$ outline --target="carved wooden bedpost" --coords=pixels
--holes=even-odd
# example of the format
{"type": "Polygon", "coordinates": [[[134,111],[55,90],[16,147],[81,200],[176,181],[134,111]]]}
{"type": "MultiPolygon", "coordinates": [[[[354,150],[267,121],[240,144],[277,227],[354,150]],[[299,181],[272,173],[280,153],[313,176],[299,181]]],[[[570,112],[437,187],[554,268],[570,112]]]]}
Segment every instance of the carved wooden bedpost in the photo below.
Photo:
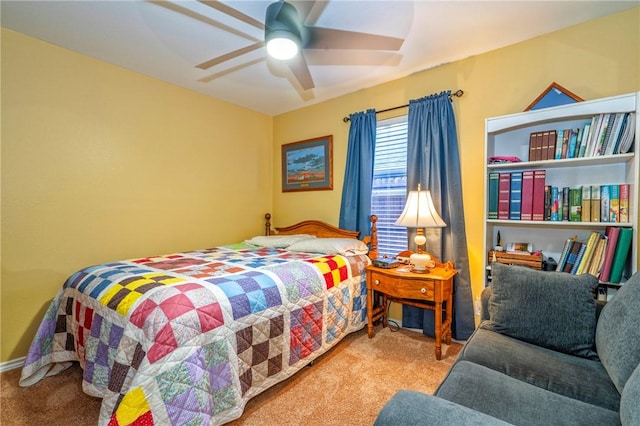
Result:
{"type": "Polygon", "coordinates": [[[376,215],[371,215],[370,219],[371,223],[371,246],[369,252],[369,257],[372,259],[376,259],[378,256],[378,245],[377,228],[376,223],[378,219],[376,215]]]}
{"type": "Polygon", "coordinates": [[[265,217],[265,235],[267,236],[271,235],[271,225],[270,221],[271,217],[270,213],[266,213],[264,217],[265,217]]]}

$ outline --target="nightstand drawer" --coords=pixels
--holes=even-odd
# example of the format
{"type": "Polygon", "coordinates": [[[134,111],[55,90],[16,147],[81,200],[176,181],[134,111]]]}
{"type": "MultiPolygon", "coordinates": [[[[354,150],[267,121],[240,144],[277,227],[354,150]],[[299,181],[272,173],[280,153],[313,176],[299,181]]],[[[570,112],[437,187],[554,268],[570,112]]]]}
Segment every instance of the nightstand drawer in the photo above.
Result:
{"type": "Polygon", "coordinates": [[[429,300],[433,301],[435,297],[434,285],[434,281],[430,279],[417,280],[402,278],[398,278],[387,276],[372,271],[371,276],[371,289],[382,292],[391,296],[400,298],[417,299],[429,300]]]}

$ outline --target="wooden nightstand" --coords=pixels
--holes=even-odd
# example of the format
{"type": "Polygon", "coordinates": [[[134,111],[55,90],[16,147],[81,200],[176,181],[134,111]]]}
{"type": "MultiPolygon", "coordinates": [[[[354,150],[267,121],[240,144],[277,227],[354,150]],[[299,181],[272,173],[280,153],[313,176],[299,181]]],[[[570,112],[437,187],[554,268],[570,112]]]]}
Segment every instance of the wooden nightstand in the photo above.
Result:
{"type": "Polygon", "coordinates": [[[400,272],[404,267],[389,269],[378,268],[371,265],[366,268],[367,280],[367,300],[368,334],[370,339],[374,336],[373,323],[382,317],[383,327],[387,327],[387,309],[390,301],[435,311],[435,353],[437,361],[441,359],[441,342],[444,337],[446,344],[451,344],[451,332],[453,297],[453,278],[457,272],[450,261],[444,264],[436,262],[436,266],[427,273],[400,272]],[[446,320],[442,320],[443,309],[446,313],[446,320]],[[378,297],[378,302],[374,308],[374,297],[378,297]]]}

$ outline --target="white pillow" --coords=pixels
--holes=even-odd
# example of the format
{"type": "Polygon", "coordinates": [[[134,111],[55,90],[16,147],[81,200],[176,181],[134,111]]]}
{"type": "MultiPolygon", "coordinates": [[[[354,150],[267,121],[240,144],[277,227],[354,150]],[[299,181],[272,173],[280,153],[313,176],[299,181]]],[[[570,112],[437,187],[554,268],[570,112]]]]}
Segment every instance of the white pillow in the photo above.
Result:
{"type": "Polygon", "coordinates": [[[293,235],[280,235],[260,236],[256,236],[248,240],[245,240],[246,243],[252,245],[270,248],[286,248],[292,244],[304,240],[317,238],[313,235],[303,234],[295,234],[293,235]]]}
{"type": "Polygon", "coordinates": [[[287,247],[287,250],[291,251],[317,253],[326,254],[338,254],[347,256],[351,255],[368,254],[368,248],[366,244],[359,240],[350,238],[316,238],[314,239],[308,239],[297,242],[287,247]]]}

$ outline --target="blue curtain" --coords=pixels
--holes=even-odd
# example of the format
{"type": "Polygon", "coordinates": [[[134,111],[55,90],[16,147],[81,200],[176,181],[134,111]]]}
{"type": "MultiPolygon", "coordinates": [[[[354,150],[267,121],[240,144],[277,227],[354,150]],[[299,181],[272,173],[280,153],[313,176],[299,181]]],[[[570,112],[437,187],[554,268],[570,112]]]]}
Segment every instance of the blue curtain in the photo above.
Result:
{"type": "MultiPolygon", "coordinates": [[[[445,228],[425,229],[427,249],[442,261],[453,261],[458,272],[454,280],[454,298],[452,334],[455,339],[466,340],[474,330],[475,326],[465,230],[461,177],[456,125],[449,91],[442,93],[410,101],[408,117],[407,176],[408,190],[416,190],[419,182],[423,188],[430,190],[435,207],[447,225],[445,228]]],[[[434,336],[434,312],[409,306],[403,306],[403,327],[422,329],[424,334],[434,336]]],[[[413,243],[414,230],[409,230],[410,247],[413,243]]]]}
{"type": "Polygon", "coordinates": [[[347,155],[339,222],[339,228],[360,231],[360,237],[370,235],[371,196],[376,136],[376,128],[377,124],[375,110],[370,109],[365,112],[359,112],[350,115],[350,126],[348,140],[347,155]]]}

